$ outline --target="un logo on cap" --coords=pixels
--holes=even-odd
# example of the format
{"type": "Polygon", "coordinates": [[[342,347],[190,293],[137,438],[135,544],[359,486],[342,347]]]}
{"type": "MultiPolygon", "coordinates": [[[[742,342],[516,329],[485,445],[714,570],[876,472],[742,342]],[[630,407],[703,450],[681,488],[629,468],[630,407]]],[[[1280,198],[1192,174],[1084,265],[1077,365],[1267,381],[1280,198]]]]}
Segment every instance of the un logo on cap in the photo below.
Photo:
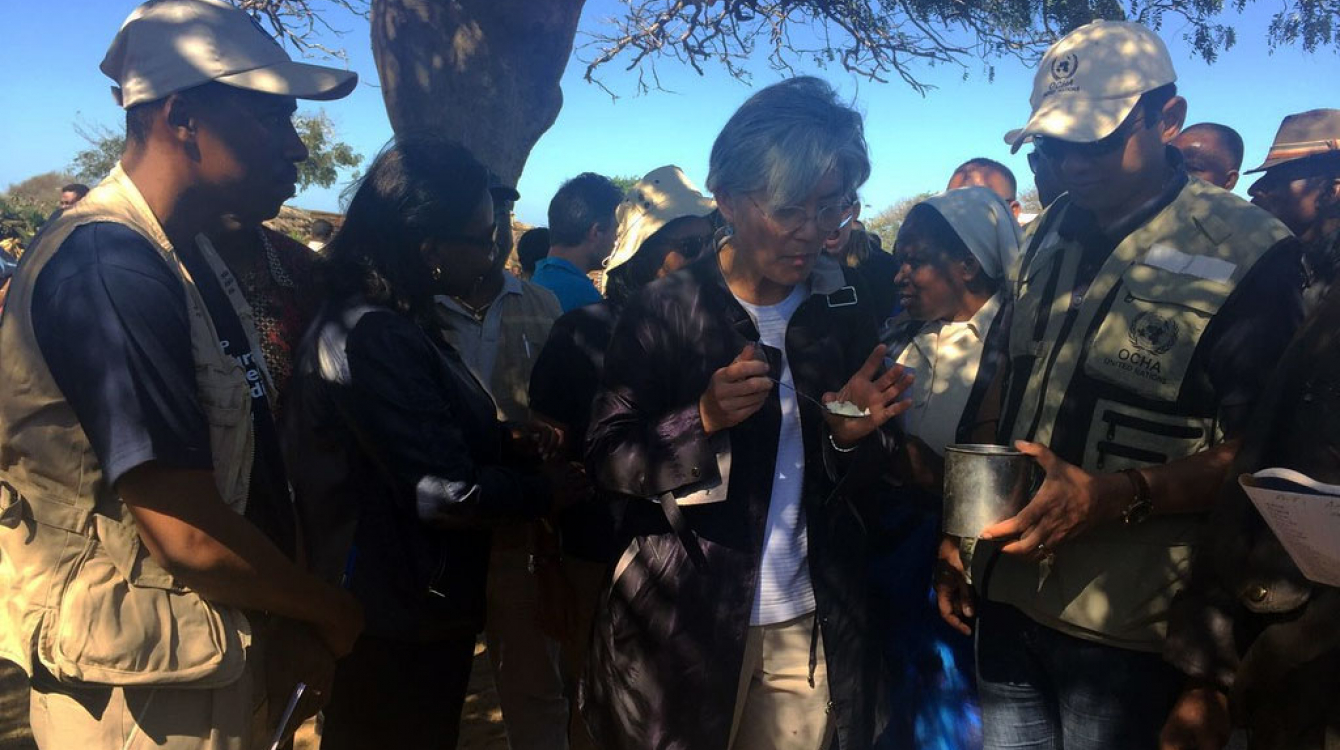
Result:
{"type": "Polygon", "coordinates": [[[1054,79],[1058,81],[1063,81],[1071,78],[1075,75],[1078,65],[1077,55],[1071,53],[1054,60],[1051,66],[1051,73],[1054,79]]]}

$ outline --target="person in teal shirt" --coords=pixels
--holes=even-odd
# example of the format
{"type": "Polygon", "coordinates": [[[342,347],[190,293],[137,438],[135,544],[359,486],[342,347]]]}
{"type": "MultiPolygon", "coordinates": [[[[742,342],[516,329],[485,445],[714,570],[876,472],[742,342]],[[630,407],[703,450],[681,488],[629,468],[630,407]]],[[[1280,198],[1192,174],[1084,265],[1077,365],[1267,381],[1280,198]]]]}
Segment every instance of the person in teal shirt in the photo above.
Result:
{"type": "Polygon", "coordinates": [[[552,199],[548,210],[550,243],[549,256],[538,262],[530,281],[553,292],[558,299],[564,312],[601,301],[600,293],[587,274],[599,268],[612,251],[616,235],[615,209],[624,198],[622,191],[608,178],[588,171],[564,183],[552,199]]]}

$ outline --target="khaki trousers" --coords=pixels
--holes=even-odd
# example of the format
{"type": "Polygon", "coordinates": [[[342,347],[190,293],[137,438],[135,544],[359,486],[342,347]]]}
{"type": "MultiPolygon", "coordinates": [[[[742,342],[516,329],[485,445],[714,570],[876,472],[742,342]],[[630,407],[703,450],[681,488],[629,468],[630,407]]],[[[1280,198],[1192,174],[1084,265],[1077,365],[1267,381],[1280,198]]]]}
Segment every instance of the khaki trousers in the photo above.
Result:
{"type": "Polygon", "coordinates": [[[821,641],[815,644],[817,659],[813,688],[809,682],[810,647],[815,617],[812,613],[787,622],[749,628],[742,671],[737,694],[730,746],[734,750],[823,750],[829,746],[834,730],[831,713],[826,665],[821,641]]]}
{"type": "Polygon", "coordinates": [[[39,677],[30,698],[30,722],[37,746],[43,750],[252,750],[265,744],[264,712],[259,705],[250,658],[244,675],[231,685],[214,689],[189,689],[169,687],[101,687],[79,688],[46,684],[39,677]]]}

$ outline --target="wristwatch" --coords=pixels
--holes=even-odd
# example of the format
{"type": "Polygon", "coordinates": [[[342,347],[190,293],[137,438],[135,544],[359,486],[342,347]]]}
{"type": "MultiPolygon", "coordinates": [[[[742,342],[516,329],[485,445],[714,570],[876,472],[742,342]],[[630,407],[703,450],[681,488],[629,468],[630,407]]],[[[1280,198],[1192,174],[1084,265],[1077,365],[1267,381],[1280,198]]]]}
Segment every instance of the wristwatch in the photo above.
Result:
{"type": "Polygon", "coordinates": [[[1129,526],[1137,525],[1144,522],[1151,515],[1153,510],[1152,491],[1147,481],[1138,469],[1131,468],[1121,472],[1130,480],[1135,495],[1132,500],[1121,513],[1124,523],[1129,526]]]}

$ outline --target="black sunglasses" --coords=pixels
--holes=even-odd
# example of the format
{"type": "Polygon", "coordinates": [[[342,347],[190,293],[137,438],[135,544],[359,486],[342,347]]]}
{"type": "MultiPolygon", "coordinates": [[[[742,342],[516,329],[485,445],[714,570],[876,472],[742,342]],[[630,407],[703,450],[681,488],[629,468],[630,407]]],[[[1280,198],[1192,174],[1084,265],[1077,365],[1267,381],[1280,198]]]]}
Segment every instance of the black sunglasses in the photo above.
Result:
{"type": "Polygon", "coordinates": [[[1035,175],[1037,175],[1042,166],[1040,162],[1043,156],[1038,150],[1032,150],[1026,156],[1027,162],[1031,172],[1035,175]]]}
{"type": "Polygon", "coordinates": [[[713,237],[709,235],[689,235],[667,243],[666,250],[677,252],[688,260],[696,259],[706,249],[711,245],[713,237]]]}
{"type": "Polygon", "coordinates": [[[456,243],[470,246],[483,252],[491,252],[497,249],[498,245],[497,231],[499,226],[495,222],[487,231],[486,237],[457,233],[444,234],[437,237],[438,241],[456,243]]]}
{"type": "MultiPolygon", "coordinates": [[[[1089,142],[1071,142],[1048,136],[1035,135],[1033,141],[1035,148],[1047,159],[1059,164],[1070,156],[1077,156],[1089,160],[1093,160],[1112,154],[1123,147],[1138,124],[1143,122],[1143,117],[1136,116],[1128,120],[1111,134],[1097,141],[1089,142]]],[[[1030,158],[1030,166],[1036,174],[1036,167],[1030,158]]]]}

